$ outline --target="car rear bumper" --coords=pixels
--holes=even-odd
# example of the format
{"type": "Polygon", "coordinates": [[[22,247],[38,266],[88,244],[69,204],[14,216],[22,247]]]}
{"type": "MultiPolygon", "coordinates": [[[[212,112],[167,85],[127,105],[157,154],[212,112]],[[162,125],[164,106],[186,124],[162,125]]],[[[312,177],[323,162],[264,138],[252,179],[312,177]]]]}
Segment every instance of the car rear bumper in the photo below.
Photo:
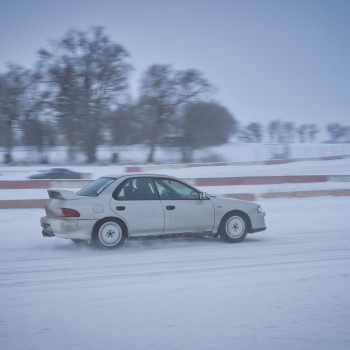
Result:
{"type": "Polygon", "coordinates": [[[42,235],[45,237],[57,237],[70,239],[91,240],[92,230],[96,220],[84,220],[56,218],[48,217],[46,216],[41,218],[42,235]]]}

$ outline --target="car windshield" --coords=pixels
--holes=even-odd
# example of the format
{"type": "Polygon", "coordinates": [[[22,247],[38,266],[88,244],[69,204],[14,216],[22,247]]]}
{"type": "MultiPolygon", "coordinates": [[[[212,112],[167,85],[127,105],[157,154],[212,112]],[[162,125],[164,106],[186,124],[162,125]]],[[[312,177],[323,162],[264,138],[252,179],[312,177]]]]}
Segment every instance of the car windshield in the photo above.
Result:
{"type": "Polygon", "coordinates": [[[77,192],[78,195],[83,196],[96,197],[113,182],[117,179],[113,178],[107,177],[103,177],[96,180],[83,188],[77,192]]]}

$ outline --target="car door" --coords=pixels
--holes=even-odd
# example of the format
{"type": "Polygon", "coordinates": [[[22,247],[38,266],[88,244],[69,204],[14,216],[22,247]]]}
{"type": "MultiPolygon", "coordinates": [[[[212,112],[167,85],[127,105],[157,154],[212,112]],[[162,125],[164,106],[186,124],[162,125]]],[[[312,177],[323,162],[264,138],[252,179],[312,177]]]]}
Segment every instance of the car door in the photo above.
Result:
{"type": "Polygon", "coordinates": [[[164,216],[163,207],[153,183],[149,177],[135,177],[124,181],[114,192],[110,204],[112,210],[127,223],[130,235],[133,236],[138,235],[163,234],[164,222],[164,216]]]}
{"type": "Polygon", "coordinates": [[[154,181],[161,199],[164,211],[165,220],[163,233],[196,233],[211,232],[214,225],[214,207],[209,199],[200,199],[200,192],[197,190],[177,180],[168,178],[155,178],[154,181]]]}

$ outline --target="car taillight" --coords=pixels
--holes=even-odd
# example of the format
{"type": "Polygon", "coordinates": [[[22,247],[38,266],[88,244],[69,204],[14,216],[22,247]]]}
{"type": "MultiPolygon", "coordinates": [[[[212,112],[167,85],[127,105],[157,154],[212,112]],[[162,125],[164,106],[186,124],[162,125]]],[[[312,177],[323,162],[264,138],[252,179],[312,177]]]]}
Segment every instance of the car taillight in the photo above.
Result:
{"type": "Polygon", "coordinates": [[[67,208],[61,208],[61,210],[62,216],[67,217],[80,217],[80,213],[77,211],[73,209],[67,208]]]}

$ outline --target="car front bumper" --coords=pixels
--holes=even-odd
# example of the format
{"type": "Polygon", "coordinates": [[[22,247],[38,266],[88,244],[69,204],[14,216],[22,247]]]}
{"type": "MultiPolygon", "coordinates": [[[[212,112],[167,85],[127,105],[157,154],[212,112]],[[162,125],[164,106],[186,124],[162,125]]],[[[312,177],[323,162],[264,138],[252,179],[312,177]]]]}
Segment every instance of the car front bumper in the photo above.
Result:
{"type": "Polygon", "coordinates": [[[58,237],[63,238],[70,239],[91,240],[92,230],[96,220],[87,220],[55,218],[45,216],[41,218],[42,235],[45,237],[58,237]]]}
{"type": "Polygon", "coordinates": [[[266,230],[265,217],[266,216],[265,212],[261,213],[258,213],[250,214],[249,217],[251,221],[251,228],[249,231],[249,233],[253,233],[266,230]]]}

